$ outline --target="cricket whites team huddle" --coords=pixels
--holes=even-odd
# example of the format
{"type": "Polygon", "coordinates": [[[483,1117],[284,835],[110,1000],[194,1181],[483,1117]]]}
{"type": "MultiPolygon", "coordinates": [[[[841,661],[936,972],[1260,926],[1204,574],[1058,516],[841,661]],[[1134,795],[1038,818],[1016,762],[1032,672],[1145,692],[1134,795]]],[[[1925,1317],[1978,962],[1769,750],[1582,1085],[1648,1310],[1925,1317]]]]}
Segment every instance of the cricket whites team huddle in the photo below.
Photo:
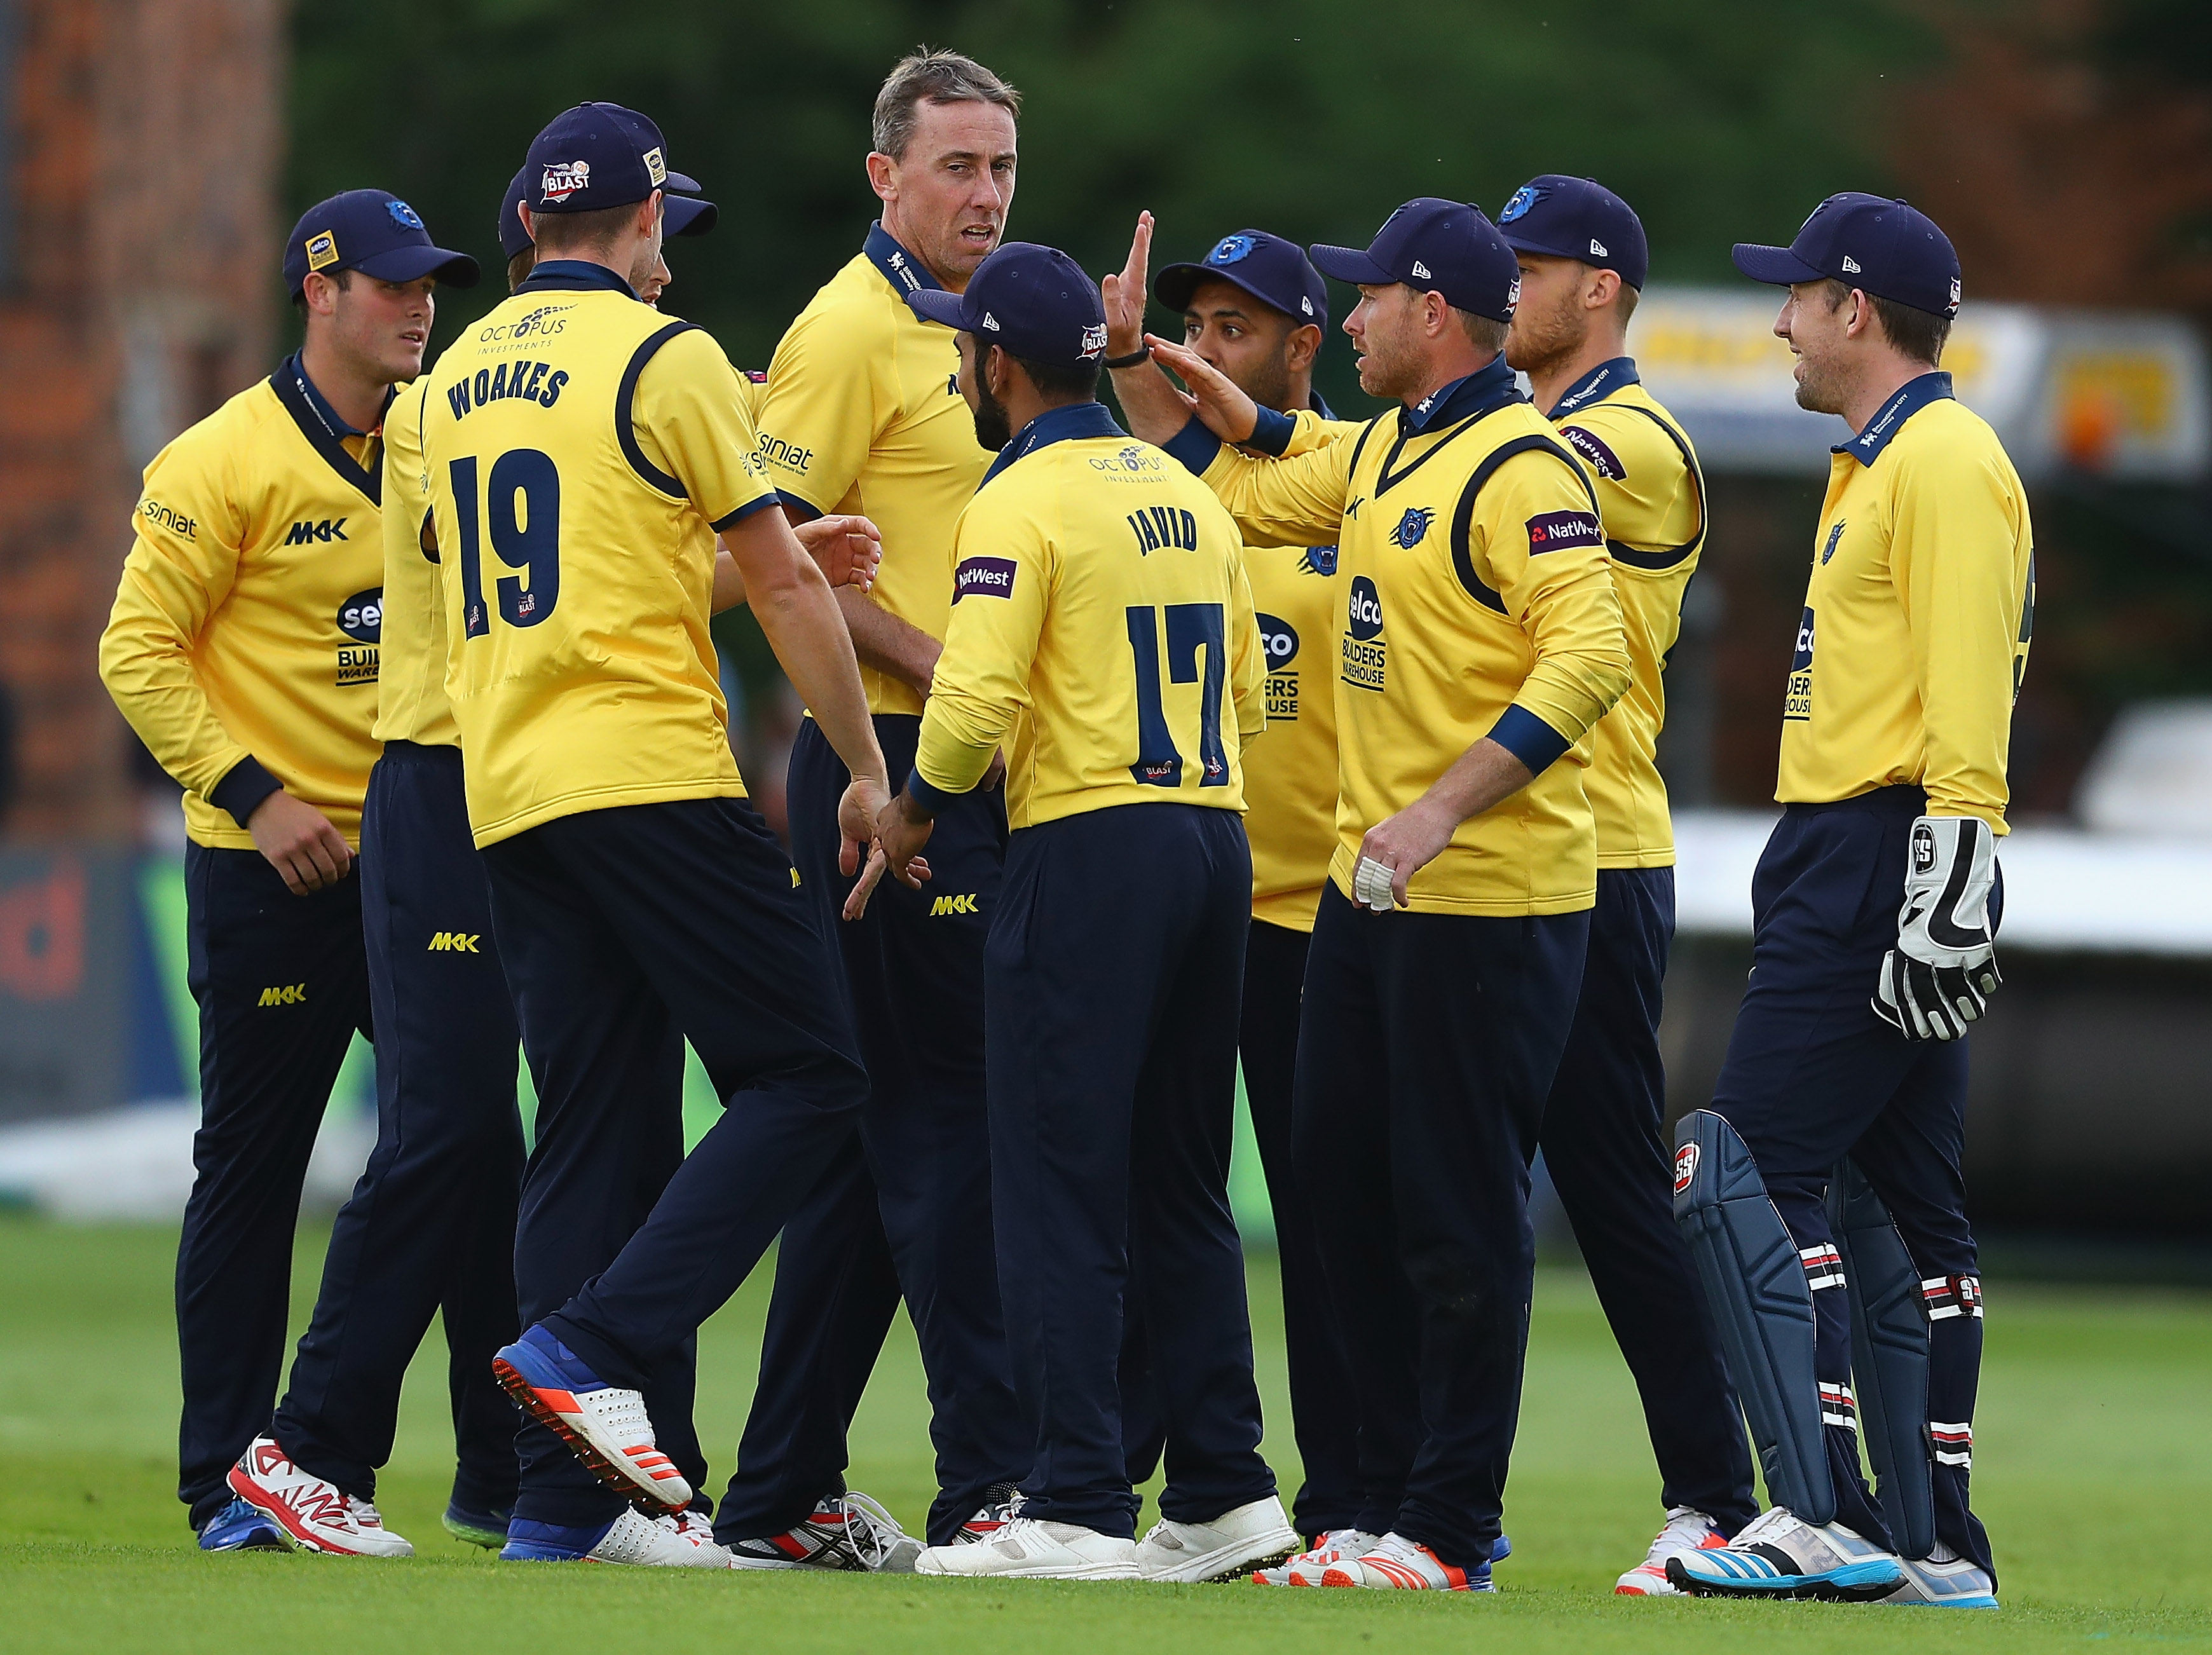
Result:
{"type": "Polygon", "coordinates": [[[1152,215],[1103,282],[1057,249],[1009,239],[1020,98],[974,59],[926,49],[895,65],[872,109],[873,223],[786,331],[763,376],[658,303],[718,211],[640,112],[586,102],[550,120],[497,209],[509,296],[427,361],[437,288],[479,280],[396,195],[358,188],[310,209],[284,248],[302,347],[152,461],[100,662],[117,705],[182,789],[203,1115],[178,1262],[181,1496],[202,1547],[409,1556],[374,1504],[408,1361],[443,1317],[458,1464],[445,1528],[511,1561],[1473,1591],[1492,1590],[1531,1311],[1530,1163],[1542,1150],[1649,1422],[1664,1525],[1617,1591],[1995,1608],[1995,1565],[1967,1494],[1984,1308],[1960,1173],[1968,1028],[1996,991],[2009,723],[2033,627],[2033,533],[2018,476],[1939,365],[1961,288],[1951,242],[1902,201],[1831,195],[1786,246],[1738,244],[1737,269],[1778,294],[1801,405],[1841,416],[1781,718],[1778,822],[1753,877],[1754,964],[1714,1096],[1663,1142],[1659,1005],[1674,917],[1674,837],[1656,755],[1669,659],[1710,516],[1692,440],[1639,380],[1628,337],[1650,258],[1632,207],[1589,179],[1540,175],[1499,206],[1408,200],[1358,249],[1215,225],[1161,226],[1192,258],[1153,267],[1152,215]],[[1240,1066],[1279,1237],[1292,1420],[1305,1477],[1287,1510],[1264,1458],[1243,1259],[1225,1187],[1240,1066]],[[919,1536],[845,1482],[848,1427],[902,1303],[926,1367],[939,1492],[919,1536]],[[309,1149],[354,1034],[376,1050],[377,1144],[332,1233],[313,1318],[283,1373],[291,1245],[309,1149]],[[747,604],[808,712],[789,756],[787,846],[752,807],[733,757],[709,619],[747,604]],[[693,1421],[698,1331],[780,1238],[757,1392],[720,1500],[693,1421]],[[1313,389],[1333,330],[1350,336],[1374,418],[1339,419],[1313,389]],[[687,1041],[725,1107],[687,1155],[681,1111],[687,1041]],[[1165,1466],[1157,1522],[1139,1538],[1137,1489],[1165,1466]],[[520,1060],[538,1100],[527,1146],[516,1104],[520,1060]]]}

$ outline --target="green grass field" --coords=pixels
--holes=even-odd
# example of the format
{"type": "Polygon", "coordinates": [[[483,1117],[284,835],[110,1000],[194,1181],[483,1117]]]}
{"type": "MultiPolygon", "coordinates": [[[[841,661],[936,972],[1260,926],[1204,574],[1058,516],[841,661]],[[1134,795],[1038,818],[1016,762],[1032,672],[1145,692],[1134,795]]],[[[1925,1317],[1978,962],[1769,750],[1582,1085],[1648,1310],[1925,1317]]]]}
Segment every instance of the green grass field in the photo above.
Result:
{"type": "MultiPolygon", "coordinates": [[[[870,1652],[995,1649],[1264,1652],[1271,1655],[1395,1642],[1413,1651],[1595,1649],[1656,1655],[1785,1645],[1791,1651],[2039,1650],[2137,1642],[2212,1647],[2212,1295],[1991,1285],[1976,1494],[1997,1547],[2008,1608],[1994,1616],[1797,1605],[1640,1602],[1608,1596],[1613,1576],[1639,1555],[1660,1514],[1641,1414],[1585,1280],[1576,1271],[1540,1276],[1523,1421],[1506,1518],[1517,1549],[1491,1597],[1049,1583],[955,1584],[896,1577],[736,1575],[501,1567],[438,1528],[450,1465],[441,1349],[426,1349],[411,1373],[397,1453],[379,1492],[388,1522],[420,1548],[414,1561],[381,1565],[285,1555],[204,1556],[193,1549],[172,1490],[176,1399],[169,1288],[173,1234],[153,1228],[78,1229],[0,1218],[0,1650],[436,1652],[703,1650],[870,1652]]],[[[852,1481],[917,1526],[932,1488],[919,1363],[902,1322],[855,1427],[852,1481]]],[[[721,1478],[740,1428],[755,1366],[767,1284],[758,1276],[702,1336],[700,1425],[721,1478]]],[[[1253,1300],[1273,1465],[1295,1487],[1271,1264],[1253,1267],[1253,1300]]],[[[298,1311],[313,1289],[323,1236],[311,1228],[301,1239],[298,1311]]]]}

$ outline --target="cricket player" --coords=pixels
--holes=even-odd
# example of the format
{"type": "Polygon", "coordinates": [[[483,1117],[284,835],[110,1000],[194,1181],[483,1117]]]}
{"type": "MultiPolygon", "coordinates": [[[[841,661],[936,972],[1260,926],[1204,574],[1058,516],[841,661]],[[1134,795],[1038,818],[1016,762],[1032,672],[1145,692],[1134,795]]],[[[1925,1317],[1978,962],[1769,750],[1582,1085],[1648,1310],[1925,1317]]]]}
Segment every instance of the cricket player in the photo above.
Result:
{"type": "Polygon", "coordinates": [[[1534,1258],[1526,1197],[1542,1108],[1567,1038],[1595,897],[1596,837],[1583,783],[1590,731],[1630,682],[1629,657],[1595,499],[1580,465],[1516,388],[1501,350],[1518,294],[1516,257],[1486,216],[1468,205],[1420,197],[1396,209],[1366,250],[1316,246],[1315,264],[1362,291],[1344,326],[1359,349],[1362,388],[1402,403],[1347,440],[1255,466],[1221,452],[1223,440],[1279,450],[1297,422],[1257,406],[1194,353],[1154,337],[1146,343],[1191,390],[1199,415],[1169,449],[1216,489],[1247,534],[1338,542],[1346,597],[1338,638],[1339,838],[1309,953],[1295,1079],[1295,1173],[1316,1215],[1328,1281],[1355,1379],[1364,1504],[1355,1527],[1375,1541],[1324,1570],[1323,1585],[1486,1591],[1517,1409],[1534,1258]]]}
{"type": "Polygon", "coordinates": [[[957,332],[960,385],[980,442],[998,455],[957,528],[952,616],[909,778],[878,825],[893,869],[905,868],[944,812],[978,789],[1004,752],[1012,838],[986,958],[988,1075],[999,1275],[1028,1452],[1018,1511],[985,1537],[923,1551],[916,1573],[964,1576],[1195,1581],[1227,1578],[1286,1555],[1297,1543],[1263,1460],[1240,1247],[1227,1199],[1238,1002],[1252,870],[1242,824],[1242,748],[1263,727],[1262,658],[1235,529],[1211,496],[1154,448],[1130,440],[1094,397],[1108,333],[1097,288],[1064,252],[1016,241],[984,260],[962,293],[912,292],[915,312],[957,332]],[[1117,1383],[1126,1300],[1139,1304],[1156,1357],[1155,1391],[1171,1448],[1159,1524],[1137,1543],[1117,1383]]]}
{"type": "MultiPolygon", "coordinates": [[[[817,719],[803,721],[791,754],[787,803],[801,890],[834,938],[869,1076],[858,1133],[793,1222],[780,1250],[757,1388],[717,1528],[740,1567],[851,1568],[878,1552],[879,1510],[847,1497],[847,1432],[902,1292],[927,1373],[939,1489],[927,1520],[931,1542],[947,1542],[984,1508],[1001,1508],[1025,1464],[1007,1366],[993,1250],[991,1183],[983,1073],[983,942],[998,891],[1007,829],[995,784],[947,804],[932,842],[933,879],[922,890],[888,884],[848,924],[838,914],[850,882],[838,870],[837,805],[851,779],[817,719]]],[[[860,252],[815,294],[778,344],[761,411],[762,453],[788,513],[863,512],[882,527],[882,576],[870,592],[840,591],[879,746],[902,779],[910,766],[953,596],[951,548],[955,524],[991,461],[953,382],[959,361],[947,330],[926,322],[906,306],[912,292],[958,292],[1000,241],[1016,187],[1018,94],[987,67],[951,51],[923,51],[900,61],[878,93],[869,186],[882,203],[860,252]]]]}
{"type": "Polygon", "coordinates": [[[2000,984],[1992,946],[2002,898],[1994,846],[2006,829],[2008,728],[2033,630],[2033,553],[2028,501],[1990,426],[1959,403],[1939,363],[1961,292],[1958,258],[1941,228],[1905,203],[1846,191],[1820,203],[1788,248],[1739,244],[1735,264],[1752,279],[1789,288],[1773,330],[1791,347],[1800,405],[1843,416],[1854,434],[1835,446],[1784,707],[1778,797],[1785,808],[1753,876],[1754,964],[1712,1104],[1680,1125],[1675,1197],[1763,1464],[1772,1506],[1725,1548],[1670,1558],[1669,1580],[1697,1593],[1996,1607],[1996,1576],[1987,1536],[1968,1502],[1973,1409],[1982,1345],[1982,1290],[1960,1173],[1969,1030],[2000,984]],[[1860,1471],[1861,1430],[1881,1482],[1877,1502],[1860,1471]]]}
{"type": "MultiPolygon", "coordinates": [[[[475,261],[434,246],[415,210],[389,192],[363,188],[329,198],[303,215],[287,241],[284,277],[305,324],[303,346],[273,373],[172,441],[148,467],[131,549],[100,647],[100,673],[122,712],[185,792],[190,983],[200,1010],[202,1118],[179,1253],[177,1293],[183,1408],[179,1491],[204,1550],[281,1545],[277,1524],[233,1495],[226,1474],[269,1423],[283,1357],[294,1230],[304,1173],[336,1074],[354,1034],[372,1027],[356,858],[374,743],[382,574],[380,433],[394,389],[420,372],[440,282],[473,285],[475,261]]],[[[381,1524],[372,1502],[349,1497],[344,1521],[372,1541],[381,1524]]],[[[456,1408],[468,1407],[474,1377],[454,1373],[456,1408]]]]}
{"type": "MultiPolygon", "coordinates": [[[[1352,1381],[1325,1291],[1312,1218],[1291,1175],[1292,1079],[1302,986],[1312,924],[1336,840],[1335,669],[1322,647],[1344,601],[1334,545],[1258,544],[1247,538],[1243,553],[1266,656],[1267,735],[1244,756],[1245,821],[1255,869],[1238,1040],[1246,1094],[1267,1182],[1279,1250],[1293,1424],[1305,1475],[1292,1510],[1297,1528],[1320,1545],[1355,1522],[1360,1505],[1352,1381]]],[[[1152,290],[1182,318],[1184,343],[1263,406],[1285,414],[1310,409],[1321,422],[1310,444],[1340,428],[1311,382],[1328,322],[1327,287],[1299,245],[1250,227],[1221,237],[1200,261],[1163,267],[1152,290]]],[[[1140,215],[1127,268],[1104,282],[1110,367],[1123,400],[1160,395],[1164,385],[1141,341],[1152,221],[1140,215]]],[[[1132,1434],[1132,1482],[1149,1481],[1165,1439],[1125,1373],[1123,1412],[1132,1434]]],[[[1150,1353],[1133,1318],[1132,1366],[1148,1368],[1150,1353]]]]}
{"type": "Polygon", "coordinates": [[[1678,638],[1684,594],[1695,572],[1707,524],[1703,477],[1688,437],[1640,383],[1626,335],[1649,269],[1647,241],[1640,219],[1620,197],[1589,179],[1544,174],[1516,191],[1497,221],[1521,270],[1521,297],[1504,345],[1509,366],[1528,375],[1535,402],[1586,470],[1597,496],[1632,667],[1629,689],[1590,732],[1591,760],[1583,779],[1597,834],[1596,899],[1578,1003],[1544,1113],[1540,1144],[1615,1337],[1636,1380],[1662,1477],[1666,1519],[1646,1558],[1620,1578],[1617,1593],[1668,1596],[1667,1557],[1723,1543],[1757,1514],[1744,1432],[1687,1251],[1673,1222],[1659,1023],[1674,913],[1674,850],[1667,792],[1655,758],[1665,713],[1664,670],[1678,638]]]}

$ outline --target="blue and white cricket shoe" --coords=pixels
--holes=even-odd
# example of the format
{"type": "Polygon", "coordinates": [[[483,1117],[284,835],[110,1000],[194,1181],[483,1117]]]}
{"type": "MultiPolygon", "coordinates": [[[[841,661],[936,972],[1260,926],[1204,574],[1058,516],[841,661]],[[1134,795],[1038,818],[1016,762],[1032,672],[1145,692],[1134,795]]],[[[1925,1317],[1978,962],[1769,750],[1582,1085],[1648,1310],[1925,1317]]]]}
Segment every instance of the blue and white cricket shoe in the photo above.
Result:
{"type": "Polygon", "coordinates": [[[1888,1597],[1906,1578],[1901,1561],[1838,1523],[1815,1526],[1805,1524],[1785,1508],[1776,1506],[1764,1513],[1725,1546],[1689,1551],[1666,1559],[1667,1579],[1679,1590],[1693,1595],[1759,1598],[1794,1598],[1838,1602],[1874,1602],[1888,1597]]]}
{"type": "Polygon", "coordinates": [[[610,1385],[544,1328],[534,1325],[495,1355],[494,1376],[521,1410],[555,1433],[604,1485],[627,1500],[643,1500],[674,1512],[690,1505],[694,1492],[675,1464],[657,1448],[654,1431],[640,1391],[610,1385]]]}
{"type": "Polygon", "coordinates": [[[1958,1609],[1996,1610],[1999,1606],[1992,1579],[1987,1573],[1966,1559],[1953,1557],[1942,1561],[1899,1559],[1905,1579],[1897,1589],[1880,1600],[1886,1604],[1903,1606],[1929,1606],[1958,1609]]]}
{"type": "Polygon", "coordinates": [[[198,1530],[198,1548],[210,1552],[240,1550],[288,1550],[276,1520],[241,1498],[235,1497],[198,1530]]]}
{"type": "Polygon", "coordinates": [[[676,1516],[645,1517],[634,1508],[627,1508],[609,1525],[577,1528],[520,1519],[513,1521],[500,1555],[502,1561],[591,1562],[632,1566],[729,1568],[730,1553],[713,1541],[706,1524],[682,1521],[676,1516]]]}

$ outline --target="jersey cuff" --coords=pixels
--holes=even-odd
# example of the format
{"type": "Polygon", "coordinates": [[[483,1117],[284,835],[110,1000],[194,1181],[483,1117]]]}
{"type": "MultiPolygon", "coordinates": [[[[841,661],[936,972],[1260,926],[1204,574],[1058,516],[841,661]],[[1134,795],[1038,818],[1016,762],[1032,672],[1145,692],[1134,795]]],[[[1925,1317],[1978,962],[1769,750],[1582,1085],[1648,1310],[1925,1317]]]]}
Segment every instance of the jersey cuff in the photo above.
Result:
{"type": "Polygon", "coordinates": [[[921,805],[933,815],[940,814],[955,804],[966,795],[934,787],[923,778],[918,766],[911,771],[905,787],[921,805]]]}
{"type": "Polygon", "coordinates": [[[1537,716],[1516,704],[1509,706],[1489,732],[1488,738],[1507,749],[1524,764],[1533,775],[1540,774],[1565,753],[1572,744],[1537,716]]]}
{"type": "Polygon", "coordinates": [[[1197,417],[1192,416],[1184,427],[1164,445],[1164,451],[1195,476],[1202,476],[1218,455],[1223,446],[1218,440],[1197,417]]]}
{"type": "Polygon", "coordinates": [[[782,498],[778,492],[772,492],[755,499],[712,523],[710,526],[718,533],[726,530],[757,512],[769,506],[781,505],[782,498]]]}
{"type": "Polygon", "coordinates": [[[207,794],[210,803],[231,815],[240,828],[244,828],[252,812],[270,794],[281,790],[283,784],[249,754],[234,765],[207,794]]]}
{"type": "Polygon", "coordinates": [[[1296,431],[1297,423],[1293,416],[1262,406],[1257,409],[1257,419],[1253,434],[1242,446],[1279,458],[1285,452],[1296,431]]]}
{"type": "Polygon", "coordinates": [[[794,526],[819,518],[826,514],[823,511],[801,497],[788,491],[779,491],[779,497],[789,519],[794,526]]]}

